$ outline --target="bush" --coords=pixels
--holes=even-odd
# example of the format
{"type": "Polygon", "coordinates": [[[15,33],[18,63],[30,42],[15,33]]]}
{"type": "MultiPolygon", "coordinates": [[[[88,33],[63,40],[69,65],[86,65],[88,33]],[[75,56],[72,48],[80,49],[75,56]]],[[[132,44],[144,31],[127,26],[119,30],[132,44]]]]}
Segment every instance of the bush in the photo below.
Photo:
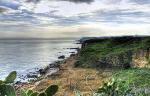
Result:
{"type": "Polygon", "coordinates": [[[103,82],[103,83],[102,87],[98,89],[97,93],[98,93],[103,96],[116,96],[125,95],[129,93],[131,93],[129,92],[133,89],[129,86],[129,83],[125,81],[123,81],[118,78],[112,78],[114,77],[110,78],[110,81],[108,82],[103,82]]]}
{"type": "MultiPolygon", "coordinates": [[[[0,96],[16,96],[15,91],[15,89],[13,88],[14,87],[8,84],[13,83],[16,78],[17,74],[17,73],[18,72],[14,71],[12,72],[8,75],[4,81],[0,80],[0,96]]],[[[22,88],[20,91],[20,96],[53,96],[58,90],[58,86],[56,85],[52,85],[48,87],[45,91],[40,93],[32,91],[33,90],[28,90],[27,94],[22,88]]]]}

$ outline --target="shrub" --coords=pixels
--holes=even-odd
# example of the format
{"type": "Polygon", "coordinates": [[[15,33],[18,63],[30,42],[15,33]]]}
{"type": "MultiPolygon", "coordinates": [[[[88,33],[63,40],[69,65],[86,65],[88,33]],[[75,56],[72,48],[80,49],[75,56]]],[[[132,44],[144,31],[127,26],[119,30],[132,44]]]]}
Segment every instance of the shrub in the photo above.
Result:
{"type": "MultiPolygon", "coordinates": [[[[16,78],[17,74],[17,73],[18,72],[14,71],[12,72],[8,75],[4,81],[0,80],[0,96],[16,96],[15,91],[15,89],[13,88],[14,87],[8,84],[13,83],[16,78]]],[[[52,85],[48,87],[45,91],[40,93],[32,91],[33,90],[28,90],[27,93],[22,89],[20,91],[20,96],[53,96],[58,90],[58,86],[56,85],[52,85]]]]}
{"type": "Polygon", "coordinates": [[[98,89],[97,93],[98,93],[103,96],[117,96],[124,95],[128,93],[130,93],[131,89],[128,83],[129,82],[123,81],[122,81],[118,78],[112,78],[114,77],[110,78],[110,81],[108,82],[104,82],[103,80],[103,84],[102,87],[98,89]]]}

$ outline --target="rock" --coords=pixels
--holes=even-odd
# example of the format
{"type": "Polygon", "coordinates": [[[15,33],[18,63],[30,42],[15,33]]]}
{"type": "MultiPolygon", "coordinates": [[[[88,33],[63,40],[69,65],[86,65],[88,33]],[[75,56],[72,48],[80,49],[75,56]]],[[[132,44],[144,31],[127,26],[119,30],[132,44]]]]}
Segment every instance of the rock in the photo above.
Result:
{"type": "Polygon", "coordinates": [[[80,65],[80,61],[76,61],[74,64],[74,67],[79,67],[80,65]]]}
{"type": "Polygon", "coordinates": [[[18,82],[14,83],[18,85],[22,83],[21,81],[17,81],[18,82]]]}
{"type": "Polygon", "coordinates": [[[41,69],[39,70],[40,74],[43,74],[43,69],[41,69]]]}
{"type": "Polygon", "coordinates": [[[71,48],[69,49],[74,49],[79,50],[81,48],[71,48]]]}
{"type": "Polygon", "coordinates": [[[81,43],[75,43],[78,44],[83,44],[81,43]]]}
{"type": "Polygon", "coordinates": [[[34,74],[33,75],[31,74],[27,74],[27,77],[30,78],[38,78],[38,75],[34,74]]]}
{"type": "Polygon", "coordinates": [[[49,70],[49,66],[48,66],[43,69],[41,69],[39,70],[40,74],[44,74],[49,70]]]}
{"type": "Polygon", "coordinates": [[[72,54],[76,52],[70,52],[68,53],[72,53],[72,54]]]}
{"type": "Polygon", "coordinates": [[[71,57],[75,56],[75,54],[70,54],[70,58],[71,57]]]}
{"type": "Polygon", "coordinates": [[[59,68],[60,66],[60,64],[58,63],[53,63],[48,65],[50,66],[48,67],[53,68],[59,68]]]}
{"type": "Polygon", "coordinates": [[[61,56],[59,56],[58,59],[65,59],[65,56],[63,55],[61,56]]]}
{"type": "Polygon", "coordinates": [[[63,63],[62,64],[66,63],[68,61],[65,60],[61,62],[63,63]]]}

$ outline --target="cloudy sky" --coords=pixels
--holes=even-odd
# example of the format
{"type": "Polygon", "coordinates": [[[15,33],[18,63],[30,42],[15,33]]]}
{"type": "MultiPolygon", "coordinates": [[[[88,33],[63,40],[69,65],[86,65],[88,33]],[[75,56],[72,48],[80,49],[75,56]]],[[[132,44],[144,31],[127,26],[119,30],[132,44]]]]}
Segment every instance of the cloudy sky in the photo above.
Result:
{"type": "Polygon", "coordinates": [[[101,36],[136,35],[150,35],[150,0],[0,0],[0,38],[64,38],[68,38],[92,36],[101,36]]]}

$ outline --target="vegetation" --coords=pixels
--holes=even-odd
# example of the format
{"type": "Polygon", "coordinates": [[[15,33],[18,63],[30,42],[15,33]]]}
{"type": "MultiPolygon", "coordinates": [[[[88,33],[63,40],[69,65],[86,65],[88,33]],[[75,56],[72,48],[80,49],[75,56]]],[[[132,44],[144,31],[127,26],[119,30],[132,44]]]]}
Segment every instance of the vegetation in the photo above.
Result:
{"type": "MultiPolygon", "coordinates": [[[[80,51],[80,55],[81,55],[79,59],[80,63],[80,65],[81,65],[86,62],[88,61],[89,62],[93,63],[93,61],[90,61],[95,59],[98,58],[103,58],[113,56],[119,56],[124,54],[129,55],[131,54],[127,54],[125,53],[130,53],[137,50],[138,49],[146,49],[150,48],[150,37],[113,37],[111,38],[97,39],[93,39],[85,41],[83,44],[83,49],[82,47],[80,51]]],[[[131,59],[129,56],[128,57],[131,59]]]]}
{"type": "MultiPolygon", "coordinates": [[[[95,92],[93,92],[89,95],[87,96],[150,96],[150,92],[149,94],[146,90],[146,88],[138,89],[137,90],[135,86],[131,86],[129,81],[120,79],[119,75],[118,77],[116,76],[112,76],[108,82],[104,82],[104,80],[102,86],[95,92]]],[[[80,94],[79,95],[78,89],[77,91],[75,87],[74,90],[75,96],[85,96],[80,94]]],[[[71,96],[69,95],[65,92],[64,91],[65,96],[71,96]]]]}
{"type": "Polygon", "coordinates": [[[15,96],[15,89],[10,85],[7,84],[12,83],[13,83],[16,78],[16,73],[17,75],[16,71],[14,71],[12,72],[8,75],[4,81],[0,80],[1,81],[0,86],[0,95],[5,96],[5,95],[8,96],[15,96]]]}
{"type": "MultiPolygon", "coordinates": [[[[12,72],[8,75],[4,81],[0,80],[0,96],[16,96],[15,92],[15,88],[14,90],[13,86],[10,85],[10,83],[13,83],[16,78],[17,73],[18,72],[14,71],[12,72]]],[[[20,91],[20,96],[53,96],[58,90],[58,86],[56,85],[52,85],[48,87],[45,91],[40,93],[32,91],[33,90],[28,90],[27,94],[22,88],[20,91]]]]}
{"type": "Polygon", "coordinates": [[[129,82],[130,85],[135,87],[138,88],[149,87],[150,83],[149,80],[150,82],[150,70],[146,68],[141,68],[143,69],[130,69],[122,70],[118,70],[114,72],[115,75],[113,76],[119,78],[127,82],[129,82]]]}
{"type": "Polygon", "coordinates": [[[110,78],[110,81],[108,82],[103,82],[103,83],[102,87],[98,89],[98,93],[103,96],[117,96],[124,95],[130,93],[131,89],[132,90],[129,85],[128,82],[124,81],[122,81],[118,78],[110,78]]]}
{"type": "Polygon", "coordinates": [[[89,43],[87,42],[91,42],[89,41],[84,42],[89,44],[86,47],[82,48],[80,52],[82,56],[93,57],[104,57],[118,55],[122,53],[123,53],[127,52],[131,50],[135,50],[141,48],[145,48],[145,49],[150,47],[150,44],[148,44],[150,40],[150,37],[116,37],[112,38],[108,38],[100,41],[91,40],[93,41],[93,43],[89,43]]]}
{"type": "Polygon", "coordinates": [[[117,77],[118,78],[111,77],[110,81],[108,82],[103,82],[103,86],[102,87],[98,89],[97,93],[100,94],[97,96],[150,96],[150,94],[146,92],[146,91],[143,87],[143,90],[141,89],[137,91],[135,87],[131,87],[129,84],[129,82],[122,80],[117,77]]]}
{"type": "MultiPolygon", "coordinates": [[[[73,67],[76,62],[76,60],[74,60],[74,62],[71,58],[67,63],[63,64],[62,68],[67,68],[70,70],[62,70],[50,76],[56,78],[54,79],[51,78],[51,81],[47,79],[40,82],[36,87],[40,89],[41,88],[40,85],[47,84],[52,84],[56,81],[61,89],[67,92],[64,92],[66,96],[70,96],[66,93],[72,94],[72,93],[76,95],[77,96],[83,96],[79,94],[84,92],[83,91],[87,90],[87,88],[92,89],[92,93],[88,96],[150,96],[150,95],[147,91],[149,87],[150,83],[150,71],[148,68],[134,69],[127,69],[121,70],[115,69],[112,74],[113,74],[111,78],[107,78],[111,76],[109,72],[104,72],[104,70],[85,69],[81,68],[75,68],[73,67]],[[107,82],[103,82],[101,88],[97,88],[102,80],[109,81],[107,82]],[[82,91],[77,92],[77,89],[82,91]],[[101,74],[98,72],[102,72],[101,74]],[[91,88],[95,88],[94,90],[91,88]],[[69,89],[65,88],[68,87],[69,89]]],[[[87,46],[81,49],[79,63],[86,63],[86,61],[92,61],[90,62],[93,66],[94,64],[94,59],[99,58],[104,58],[110,56],[121,56],[121,54],[125,55],[129,55],[125,53],[127,53],[131,51],[133,52],[140,48],[145,49],[146,49],[150,48],[150,37],[113,37],[115,38],[96,39],[88,40],[83,43],[87,46]],[[87,43],[88,45],[85,44],[87,43]]],[[[16,96],[15,91],[15,89],[11,85],[14,81],[16,78],[17,74],[15,70],[8,75],[4,81],[0,80],[0,96],[16,96]]],[[[20,91],[20,95],[18,96],[53,96],[58,90],[58,86],[56,85],[52,85],[47,88],[46,87],[48,86],[44,86],[42,90],[45,90],[41,92],[34,92],[33,90],[29,90],[26,92],[22,88],[20,91]]],[[[129,60],[130,62],[130,56],[126,56],[128,61],[129,60]]],[[[150,64],[150,59],[148,59],[147,65],[150,64]]],[[[129,62],[127,61],[123,63],[127,64],[129,62]]],[[[88,89],[87,93],[91,92],[91,90],[89,91],[88,89]]],[[[89,64],[88,62],[87,65],[89,64]]]]}

